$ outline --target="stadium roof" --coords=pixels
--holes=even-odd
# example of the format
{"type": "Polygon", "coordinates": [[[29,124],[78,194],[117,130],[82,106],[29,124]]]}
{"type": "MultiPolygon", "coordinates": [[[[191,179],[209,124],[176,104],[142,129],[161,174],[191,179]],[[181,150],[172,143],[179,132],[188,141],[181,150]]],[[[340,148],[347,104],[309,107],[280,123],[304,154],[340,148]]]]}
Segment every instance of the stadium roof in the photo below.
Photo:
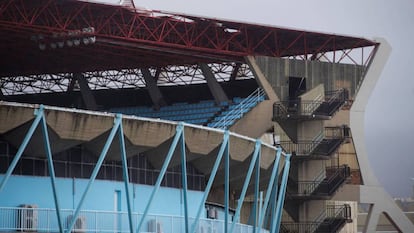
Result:
{"type": "Polygon", "coordinates": [[[52,1],[48,0],[14,0],[16,1],[0,0],[0,77],[39,74],[48,74],[122,69],[148,67],[163,67],[169,65],[184,65],[208,62],[244,61],[244,56],[251,55],[285,57],[303,55],[308,58],[333,51],[341,51],[376,45],[376,42],[361,38],[288,29],[269,26],[235,22],[224,20],[155,11],[143,11],[126,7],[71,0],[52,1]]]}

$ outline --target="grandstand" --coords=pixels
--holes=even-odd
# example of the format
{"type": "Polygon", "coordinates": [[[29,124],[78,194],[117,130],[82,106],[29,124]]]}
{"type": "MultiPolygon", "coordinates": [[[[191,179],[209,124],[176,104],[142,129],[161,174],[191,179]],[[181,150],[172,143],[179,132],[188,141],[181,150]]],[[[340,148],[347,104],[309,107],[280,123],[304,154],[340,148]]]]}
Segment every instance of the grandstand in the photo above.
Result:
{"type": "Polygon", "coordinates": [[[413,232],[413,226],[384,191],[370,171],[365,151],[363,133],[365,104],[390,50],[385,40],[373,40],[348,36],[296,30],[158,11],[136,9],[134,4],[111,5],[73,0],[51,1],[2,0],[0,4],[0,56],[8,58],[0,60],[0,232],[188,232],[213,233],[298,232],[356,232],[359,225],[357,215],[359,203],[371,205],[363,232],[372,232],[381,212],[385,212],[399,232],[413,232]]]}

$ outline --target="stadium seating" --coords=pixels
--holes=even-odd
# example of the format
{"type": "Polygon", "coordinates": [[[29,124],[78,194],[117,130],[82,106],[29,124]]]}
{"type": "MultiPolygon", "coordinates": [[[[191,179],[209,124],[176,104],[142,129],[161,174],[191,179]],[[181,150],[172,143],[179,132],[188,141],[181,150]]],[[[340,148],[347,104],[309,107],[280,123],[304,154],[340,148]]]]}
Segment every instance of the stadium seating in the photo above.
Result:
{"type": "Polygon", "coordinates": [[[108,111],[113,112],[144,117],[155,118],[176,121],[181,121],[193,124],[204,125],[217,128],[226,129],[228,128],[265,98],[263,92],[259,89],[246,98],[240,97],[234,97],[232,101],[228,102],[227,101],[221,102],[217,105],[215,104],[214,100],[204,100],[197,103],[191,103],[183,102],[175,103],[171,105],[162,107],[158,111],[152,108],[147,106],[125,107],[113,108],[108,111]]]}

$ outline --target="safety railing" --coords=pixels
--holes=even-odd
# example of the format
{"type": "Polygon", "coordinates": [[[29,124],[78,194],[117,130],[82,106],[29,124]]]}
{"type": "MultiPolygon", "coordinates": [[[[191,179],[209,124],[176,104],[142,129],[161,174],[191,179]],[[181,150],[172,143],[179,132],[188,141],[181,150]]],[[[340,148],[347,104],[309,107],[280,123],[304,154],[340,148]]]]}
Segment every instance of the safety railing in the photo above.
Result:
{"type": "Polygon", "coordinates": [[[324,131],[317,135],[314,139],[309,141],[303,140],[295,143],[291,141],[281,141],[280,145],[285,151],[289,151],[295,156],[292,158],[300,159],[311,159],[312,157],[323,156],[327,157],[331,155],[341,144],[345,138],[349,136],[349,128],[345,126],[341,127],[328,127],[324,129],[324,131]]]}
{"type": "MultiPolygon", "coordinates": [[[[0,207],[0,232],[25,231],[50,232],[59,232],[59,226],[56,215],[56,209],[38,208],[8,207],[0,207]]],[[[114,232],[125,233],[130,232],[128,217],[127,212],[82,210],[76,219],[72,232],[114,232]]],[[[145,219],[145,223],[141,229],[141,232],[165,233],[180,232],[185,232],[185,221],[183,216],[161,215],[147,215],[145,219]]],[[[196,232],[211,233],[224,233],[224,221],[216,219],[200,219],[196,232]]],[[[63,225],[66,231],[69,224],[72,220],[73,210],[61,210],[63,225]]],[[[241,233],[253,233],[254,226],[236,223],[234,232],[241,233]]],[[[135,228],[143,215],[139,213],[132,213],[133,225],[135,228]]],[[[259,233],[268,233],[268,230],[260,229],[259,233]]],[[[194,218],[189,218],[189,224],[193,224],[194,218]]],[[[232,225],[230,221],[229,227],[232,225]]]]}
{"type": "Polygon", "coordinates": [[[338,167],[330,167],[326,168],[326,173],[322,174],[327,176],[322,179],[321,176],[323,175],[320,175],[312,181],[293,181],[289,180],[289,183],[297,185],[297,190],[291,190],[293,189],[287,191],[288,196],[293,197],[297,197],[301,198],[308,197],[327,197],[333,194],[346,180],[350,175],[350,169],[348,165],[343,165],[338,167]]]}
{"type": "Polygon", "coordinates": [[[231,105],[228,107],[232,109],[225,114],[226,115],[220,116],[219,120],[213,122],[208,125],[210,127],[217,128],[226,129],[230,126],[237,120],[239,119],[252,108],[265,99],[265,93],[263,89],[259,88],[252,93],[251,94],[236,105],[231,105]]]}
{"type": "Polygon", "coordinates": [[[325,100],[321,100],[319,99],[307,101],[298,99],[278,102],[274,103],[273,112],[273,120],[292,118],[290,119],[307,118],[325,118],[331,116],[348,100],[349,96],[347,89],[340,89],[335,91],[325,92],[325,100]]]}
{"type": "Polygon", "coordinates": [[[301,222],[298,223],[294,222],[282,222],[280,229],[280,233],[315,233],[319,232],[328,233],[332,233],[336,232],[347,222],[351,221],[351,209],[349,205],[346,204],[342,205],[328,205],[325,210],[322,211],[313,221],[301,222]]]}

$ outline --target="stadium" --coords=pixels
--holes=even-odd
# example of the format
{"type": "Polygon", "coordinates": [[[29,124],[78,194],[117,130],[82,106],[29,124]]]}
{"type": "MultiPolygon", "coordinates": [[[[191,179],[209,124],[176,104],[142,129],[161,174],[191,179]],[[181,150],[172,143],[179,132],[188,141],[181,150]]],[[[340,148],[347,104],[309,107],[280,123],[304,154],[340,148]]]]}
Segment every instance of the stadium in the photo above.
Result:
{"type": "Polygon", "coordinates": [[[136,8],[132,2],[116,5],[70,0],[53,1],[1,0],[0,5],[0,78],[0,232],[189,232],[193,233],[264,232],[375,232],[380,215],[385,214],[397,232],[414,232],[413,224],[383,189],[370,169],[366,153],[364,134],[365,106],[391,50],[385,39],[368,39],[351,36],[306,31],[136,8]],[[357,211],[367,206],[367,214],[362,223],[357,211]]]}

